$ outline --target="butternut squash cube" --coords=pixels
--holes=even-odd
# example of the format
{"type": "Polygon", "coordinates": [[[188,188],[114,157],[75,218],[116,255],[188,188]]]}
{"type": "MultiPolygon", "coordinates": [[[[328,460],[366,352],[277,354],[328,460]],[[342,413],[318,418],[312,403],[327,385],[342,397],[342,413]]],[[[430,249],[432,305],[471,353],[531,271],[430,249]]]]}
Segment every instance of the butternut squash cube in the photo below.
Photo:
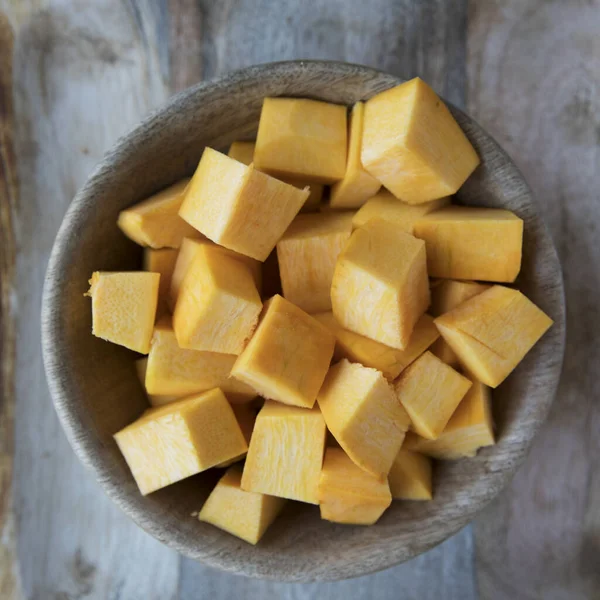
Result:
{"type": "Polygon", "coordinates": [[[421,454],[403,449],[407,442],[405,442],[395,459],[388,477],[389,485],[393,499],[410,500],[432,500],[432,463],[430,458],[421,454]]]}
{"type": "Polygon", "coordinates": [[[319,483],[319,499],[321,518],[329,521],[346,524],[369,525],[374,524],[389,506],[392,499],[388,482],[385,478],[381,479],[355,465],[342,449],[336,448],[327,448],[319,483]]]}
{"type": "Polygon", "coordinates": [[[362,161],[364,167],[398,198],[410,204],[418,204],[455,194],[480,162],[478,155],[446,106],[430,87],[418,77],[385,91],[368,100],[365,107],[365,118],[363,134],[362,161]]]}
{"type": "MultiPolygon", "coordinates": [[[[172,395],[153,395],[147,393],[148,400],[151,406],[161,406],[182,398],[182,396],[172,395]]],[[[148,358],[144,357],[135,361],[136,374],[146,393],[145,382],[147,369],[148,358]]]]}
{"type": "Polygon", "coordinates": [[[480,381],[495,388],[503,381],[551,326],[554,322],[518,290],[496,285],[461,304],[453,310],[436,319],[435,323],[444,339],[456,354],[463,366],[480,381]]]}
{"type": "Polygon", "coordinates": [[[343,178],[346,167],[347,143],[347,108],[343,106],[313,100],[293,98],[264,98],[256,141],[254,160],[256,168],[277,177],[299,177],[327,184],[343,178]]]}
{"type": "Polygon", "coordinates": [[[358,102],[353,107],[349,121],[348,155],[346,169],[343,179],[332,186],[330,197],[330,207],[335,208],[356,208],[363,205],[367,199],[373,196],[381,187],[381,183],[363,168],[361,160],[362,134],[364,119],[364,103],[358,102]]]}
{"type": "Polygon", "coordinates": [[[256,260],[223,247],[216,244],[209,240],[205,239],[198,240],[190,238],[185,238],[182,243],[177,258],[171,279],[168,298],[169,307],[174,310],[181,285],[189,267],[197,255],[200,248],[205,247],[207,252],[219,253],[239,261],[248,267],[255,282],[258,291],[260,291],[262,286],[262,264],[256,260]]]}
{"type": "MultiPolygon", "coordinates": [[[[232,404],[232,408],[236,418],[247,444],[249,445],[256,419],[257,411],[251,403],[247,402],[243,404],[232,404]]],[[[216,466],[219,468],[225,468],[236,462],[244,459],[246,455],[246,451],[244,453],[235,458],[229,460],[216,466]]]]}
{"type": "Polygon", "coordinates": [[[173,326],[178,344],[182,348],[232,354],[240,354],[255,328],[263,305],[251,274],[247,267],[239,261],[205,247],[199,249],[188,270],[181,284],[173,316],[173,326]]]}
{"type": "Polygon", "coordinates": [[[402,201],[397,198],[387,190],[382,190],[368,200],[354,215],[352,224],[355,229],[364,225],[372,219],[382,219],[394,224],[403,231],[412,235],[414,232],[414,223],[427,214],[445,206],[450,203],[450,198],[446,197],[436,200],[416,205],[412,205],[402,201]]]}
{"type": "Polygon", "coordinates": [[[169,311],[168,306],[168,298],[172,277],[175,267],[175,265],[179,251],[177,249],[169,248],[158,249],[144,248],[143,267],[144,271],[152,272],[161,274],[160,275],[157,310],[157,319],[169,311]]]}
{"type": "Polygon", "coordinates": [[[206,148],[188,188],[179,212],[181,217],[211,240],[230,249],[261,261],[266,259],[278,240],[302,207],[309,194],[308,190],[300,190],[256,170],[252,165],[247,166],[210,148],[206,148]]]}
{"type": "Polygon", "coordinates": [[[427,350],[423,355],[411,364],[400,376],[394,385],[397,397],[410,416],[413,430],[429,439],[436,439],[441,433],[459,404],[471,386],[472,382],[444,363],[427,350]]]}
{"type": "Polygon", "coordinates": [[[155,327],[149,355],[145,381],[146,390],[152,395],[184,396],[205,391],[218,387],[224,392],[230,402],[247,402],[253,399],[256,395],[250,387],[229,377],[232,368],[236,359],[236,355],[179,348],[170,320],[163,318],[155,327]]]}
{"type": "Polygon", "coordinates": [[[317,406],[309,410],[285,405],[277,402],[267,401],[257,417],[246,459],[241,485],[242,489],[314,504],[318,504],[318,486],[324,453],[326,434],[325,421],[317,406]]]}
{"type": "Polygon", "coordinates": [[[239,455],[247,450],[247,445],[231,407],[223,393],[217,388],[199,395],[193,396],[160,407],[148,409],[140,418],[114,435],[116,441],[142,494],[146,495],[154,491],[198,473],[239,455]]]}
{"type": "Polygon", "coordinates": [[[157,309],[160,275],[156,273],[136,272],[94,272],[89,282],[90,288],[87,294],[92,300],[92,309],[93,335],[144,354],[148,354],[157,309]]]}
{"type": "Polygon", "coordinates": [[[411,363],[439,338],[439,334],[431,316],[426,314],[421,317],[415,326],[406,350],[398,350],[342,328],[337,322],[331,312],[314,314],[314,317],[327,327],[336,336],[336,350],[334,354],[334,360],[344,358],[381,371],[386,378],[394,379],[411,363]]]}
{"type": "Polygon", "coordinates": [[[182,204],[185,190],[190,180],[184,179],[144,201],[120,212],[117,223],[118,226],[128,238],[140,245],[155,248],[179,248],[184,237],[202,237],[199,233],[179,216],[179,210],[182,204]]]}
{"type": "Polygon", "coordinates": [[[356,465],[378,477],[386,477],[402,443],[411,419],[397,399],[391,386],[379,371],[350,362],[345,359],[330,368],[318,396],[318,403],[328,428],[341,446],[356,465]]]}
{"type": "Polygon", "coordinates": [[[495,444],[491,406],[490,389],[479,381],[473,379],[473,385],[459,405],[441,434],[436,440],[429,440],[411,432],[407,434],[403,447],[404,449],[425,454],[438,459],[450,460],[473,456],[477,453],[479,448],[495,444]]]}
{"type": "Polygon", "coordinates": [[[344,328],[395,348],[406,349],[415,324],[429,306],[430,296],[426,263],[425,246],[423,242],[397,228],[394,224],[375,219],[353,232],[344,250],[340,255],[335,268],[331,289],[332,309],[336,319],[344,328]]]}
{"type": "Polygon", "coordinates": [[[267,302],[260,322],[253,337],[238,358],[231,372],[232,376],[251,387],[261,396],[287,404],[308,408],[312,408],[329,367],[335,346],[335,340],[332,334],[316,320],[294,305],[277,294],[267,302]]]}
{"type": "Polygon", "coordinates": [[[241,486],[242,468],[236,465],[229,468],[212,491],[198,515],[199,520],[213,525],[253,545],[257,544],[271,524],[276,518],[284,507],[286,500],[281,498],[243,490],[241,486]]]}
{"type": "Polygon", "coordinates": [[[501,209],[450,206],[426,215],[414,224],[414,235],[426,242],[428,271],[430,276],[451,279],[474,279],[483,281],[514,282],[521,268],[523,221],[512,212],[501,209]]]}
{"type": "Polygon", "coordinates": [[[228,153],[229,157],[248,166],[253,163],[254,159],[255,143],[246,141],[235,141],[230,146],[228,153]]]}
{"type": "Polygon", "coordinates": [[[284,297],[308,313],[322,312],[331,309],[331,286],[336,262],[345,245],[350,237],[352,216],[350,213],[309,214],[297,216],[283,236],[277,244],[277,254],[284,297]]]}
{"type": "MultiPolygon", "coordinates": [[[[431,289],[431,296],[432,300],[430,312],[435,318],[448,312],[465,301],[491,287],[488,285],[465,281],[439,280],[434,288],[431,289]]],[[[458,357],[443,338],[439,338],[431,347],[431,352],[447,364],[451,366],[455,366],[459,365],[458,357]]]]}

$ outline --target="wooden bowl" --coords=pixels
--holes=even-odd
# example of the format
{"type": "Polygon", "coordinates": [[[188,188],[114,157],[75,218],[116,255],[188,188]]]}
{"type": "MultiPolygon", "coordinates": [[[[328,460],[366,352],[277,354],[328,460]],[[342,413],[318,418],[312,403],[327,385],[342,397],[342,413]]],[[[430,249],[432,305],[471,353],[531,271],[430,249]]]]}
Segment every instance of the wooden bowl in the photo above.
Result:
{"type": "Polygon", "coordinates": [[[91,273],[96,270],[129,270],[141,268],[141,251],[116,228],[118,212],[194,171],[205,145],[224,150],[233,141],[255,135],[264,96],[300,96],[349,105],[401,82],[395,77],[361,66],[333,62],[299,61],[255,66],[185,90],[115,145],[71,203],[56,239],[47,272],[42,307],[43,354],[48,382],[57,411],[74,451],[100,482],[107,494],[142,528],[180,553],[226,571],[257,577],[291,581],[333,580],[359,576],[395,565],[431,548],[459,530],[499,493],[521,463],[549,409],[557,386],[564,349],[564,302],[560,263],[549,235],[538,214],[530,190],[512,161],[490,136],[460,110],[450,108],[484,161],[457,195],[463,204],[508,208],[525,220],[523,267],[517,286],[552,318],[556,323],[493,396],[498,443],[481,451],[475,458],[435,464],[433,502],[395,502],[374,527],[342,526],[320,520],[318,507],[290,502],[256,548],[190,516],[199,510],[218,476],[217,472],[198,475],[142,498],[112,436],[136,418],[147,405],[134,371],[135,353],[91,336],[91,301],[84,297],[91,273]]]}

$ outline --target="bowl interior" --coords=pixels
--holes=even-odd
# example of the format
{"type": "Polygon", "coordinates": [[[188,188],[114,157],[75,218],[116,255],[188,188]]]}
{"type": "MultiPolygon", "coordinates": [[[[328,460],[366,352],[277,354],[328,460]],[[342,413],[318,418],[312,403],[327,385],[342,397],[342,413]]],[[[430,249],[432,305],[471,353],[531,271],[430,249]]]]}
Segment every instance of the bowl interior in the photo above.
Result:
{"type": "Polygon", "coordinates": [[[493,396],[498,442],[472,459],[435,464],[433,501],[424,503],[395,502],[374,527],[352,527],[320,521],[318,507],[291,502],[256,548],[190,516],[200,509],[219,473],[201,474],[142,498],[111,435],[136,418],[147,405],[134,371],[134,353],[91,336],[90,300],[84,297],[92,271],[140,269],[141,250],[125,238],[115,225],[119,211],[193,171],[205,145],[224,149],[231,141],[252,137],[256,132],[262,100],[266,96],[300,96],[351,105],[399,82],[397,78],[363,67],[338,63],[306,61],[252,67],[215,82],[199,85],[182,93],[121,141],[107,156],[72,203],[58,235],[47,274],[42,314],[44,358],[51,392],[62,423],[79,458],[90,467],[112,499],[144,529],[183,554],[228,571],[275,579],[299,581],[353,577],[388,567],[421,553],[457,531],[500,491],[523,458],[552,401],[561,367],[564,332],[562,279],[558,259],[523,178],[508,157],[476,123],[453,107],[452,111],[484,161],[457,196],[463,204],[509,208],[525,220],[523,267],[517,286],[555,320],[555,325],[493,396]]]}

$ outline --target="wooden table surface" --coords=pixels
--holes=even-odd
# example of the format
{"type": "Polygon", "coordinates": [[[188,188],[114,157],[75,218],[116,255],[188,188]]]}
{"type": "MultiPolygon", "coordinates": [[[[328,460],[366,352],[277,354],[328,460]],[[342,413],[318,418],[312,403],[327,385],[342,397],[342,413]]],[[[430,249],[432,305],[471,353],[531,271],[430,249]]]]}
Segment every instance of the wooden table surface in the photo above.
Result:
{"type": "Polygon", "coordinates": [[[575,600],[600,597],[600,404],[596,370],[600,360],[600,245],[597,241],[600,211],[600,0],[66,0],[0,0],[0,5],[14,31],[14,56],[8,24],[0,19],[0,599],[69,600],[83,598],[122,600],[263,598],[376,599],[516,599],[575,600]],[[449,100],[465,108],[511,153],[533,188],[561,255],[568,298],[568,344],[561,386],[549,421],[545,424],[526,463],[507,490],[472,525],[424,556],[379,574],[341,583],[292,585],[248,580],[216,572],[180,557],[141,531],[114,507],[71,452],[49,400],[40,354],[39,313],[44,271],[53,239],[69,202],[96,163],[113,142],[178,89],[252,63],[296,58],[326,58],[365,63],[404,77],[420,75],[449,100]]]}

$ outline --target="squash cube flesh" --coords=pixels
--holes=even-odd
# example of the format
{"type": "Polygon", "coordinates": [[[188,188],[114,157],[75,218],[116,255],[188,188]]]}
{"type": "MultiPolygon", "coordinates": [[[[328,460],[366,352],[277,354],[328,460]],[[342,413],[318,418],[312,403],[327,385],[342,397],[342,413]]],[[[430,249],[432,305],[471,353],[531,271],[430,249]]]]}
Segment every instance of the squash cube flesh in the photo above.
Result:
{"type": "Polygon", "coordinates": [[[196,396],[192,396],[164,406],[149,409],[137,420],[114,435],[116,441],[137,483],[141,493],[145,495],[214,466],[224,461],[238,456],[247,450],[247,445],[233,412],[224,394],[218,388],[196,396]]]}
{"type": "MultiPolygon", "coordinates": [[[[257,415],[257,408],[248,402],[241,404],[232,404],[230,400],[231,406],[239,426],[246,442],[249,446],[257,415]]],[[[236,457],[218,465],[215,466],[218,468],[225,468],[245,458],[246,452],[236,457]]]]}
{"type": "Polygon", "coordinates": [[[395,459],[388,477],[389,485],[393,499],[412,500],[432,500],[432,464],[430,458],[421,454],[409,451],[404,449],[405,443],[395,459]]]}
{"type": "Polygon", "coordinates": [[[246,459],[241,485],[242,489],[314,504],[318,504],[318,486],[325,446],[326,428],[324,419],[318,408],[308,409],[294,407],[271,401],[267,401],[257,417],[246,459]]]}
{"type": "Polygon", "coordinates": [[[428,270],[431,277],[502,282],[514,282],[521,268],[523,229],[523,221],[510,211],[499,209],[451,206],[426,215],[414,224],[414,235],[426,242],[428,270]]]}
{"type": "Polygon", "coordinates": [[[284,297],[308,313],[322,312],[331,309],[331,286],[336,262],[351,234],[351,214],[331,214],[300,215],[294,220],[284,235],[277,244],[277,254],[284,297]]]}
{"type": "Polygon", "coordinates": [[[395,349],[345,329],[340,326],[331,312],[315,314],[314,317],[327,327],[336,336],[336,349],[333,360],[344,358],[381,371],[386,378],[393,380],[440,337],[432,317],[426,314],[421,317],[415,326],[406,349],[404,350],[395,349]]]}
{"type": "Polygon", "coordinates": [[[154,407],[170,403],[183,397],[184,396],[172,395],[157,395],[148,393],[145,387],[145,383],[147,368],[148,358],[144,357],[135,361],[135,367],[137,376],[142,386],[146,392],[150,405],[154,407]]]}
{"type": "Polygon", "coordinates": [[[319,499],[321,518],[329,521],[349,524],[370,525],[375,523],[391,503],[390,487],[386,479],[381,479],[355,465],[342,449],[336,448],[327,448],[319,483],[319,499]]]}
{"type": "Polygon", "coordinates": [[[230,249],[261,261],[266,259],[278,240],[302,207],[309,194],[309,190],[300,190],[256,170],[252,165],[247,166],[210,148],[206,148],[187,190],[179,213],[181,217],[213,241],[230,249]]]}
{"type": "Polygon", "coordinates": [[[299,177],[327,184],[343,178],[346,167],[347,143],[347,108],[343,106],[313,100],[290,98],[265,98],[261,113],[254,156],[254,163],[256,168],[277,177],[299,177]]]}
{"type": "Polygon", "coordinates": [[[237,260],[203,247],[199,249],[181,284],[173,316],[173,326],[178,344],[183,348],[231,354],[240,354],[255,328],[263,305],[251,274],[247,267],[237,260]]]}
{"type": "Polygon", "coordinates": [[[256,390],[259,395],[287,404],[309,408],[313,406],[330,364],[335,344],[334,336],[322,325],[311,316],[280,296],[275,296],[267,302],[260,322],[254,335],[236,362],[232,370],[232,376],[256,390]]]}
{"type": "Polygon", "coordinates": [[[231,158],[248,166],[253,163],[254,159],[255,143],[246,141],[236,141],[231,144],[227,155],[231,158]]]}
{"type": "Polygon", "coordinates": [[[427,309],[430,299],[424,243],[399,229],[393,224],[380,220],[374,220],[353,232],[335,267],[331,290],[332,308],[336,319],[344,328],[395,348],[406,349],[415,324],[427,309]]]}
{"type": "Polygon", "coordinates": [[[436,439],[441,433],[462,399],[472,385],[471,381],[441,361],[430,352],[426,351],[402,373],[394,385],[397,397],[410,416],[412,424],[412,429],[422,436],[431,439],[436,439]]]}
{"type": "Polygon", "coordinates": [[[335,208],[356,208],[362,205],[380,189],[381,183],[363,168],[361,160],[362,134],[364,119],[364,103],[359,102],[354,105],[350,117],[349,126],[348,155],[346,169],[343,179],[332,186],[330,197],[330,207],[335,208]]]}
{"type": "Polygon", "coordinates": [[[160,274],[157,311],[156,317],[157,319],[169,312],[168,305],[168,299],[172,276],[174,271],[179,251],[177,249],[169,248],[158,249],[144,248],[143,267],[144,271],[158,273],[160,274]]]}
{"type": "Polygon", "coordinates": [[[356,465],[378,477],[386,477],[401,445],[410,423],[410,418],[396,398],[390,385],[379,371],[351,363],[344,359],[330,369],[318,396],[318,403],[328,428],[346,453],[356,465]]]}
{"type": "Polygon", "coordinates": [[[199,233],[179,216],[179,210],[183,201],[184,193],[190,180],[184,179],[177,183],[142,202],[136,204],[120,213],[117,222],[118,226],[128,238],[140,245],[157,249],[162,248],[179,248],[184,237],[202,237],[199,233]]]}
{"type": "Polygon", "coordinates": [[[518,290],[496,285],[461,304],[453,310],[436,319],[435,323],[444,339],[457,355],[461,363],[480,381],[492,387],[497,387],[510,373],[551,326],[553,321],[518,290]]]}
{"type": "Polygon", "coordinates": [[[87,294],[92,298],[92,307],[93,335],[144,354],[148,354],[157,308],[160,277],[159,273],[133,272],[94,272],[90,281],[90,289],[87,294]]]}
{"type": "Polygon", "coordinates": [[[362,161],[364,167],[398,198],[410,204],[418,204],[455,194],[479,163],[480,159],[460,127],[446,106],[430,87],[418,77],[383,92],[368,100],[365,107],[365,118],[363,134],[362,161]]]}

